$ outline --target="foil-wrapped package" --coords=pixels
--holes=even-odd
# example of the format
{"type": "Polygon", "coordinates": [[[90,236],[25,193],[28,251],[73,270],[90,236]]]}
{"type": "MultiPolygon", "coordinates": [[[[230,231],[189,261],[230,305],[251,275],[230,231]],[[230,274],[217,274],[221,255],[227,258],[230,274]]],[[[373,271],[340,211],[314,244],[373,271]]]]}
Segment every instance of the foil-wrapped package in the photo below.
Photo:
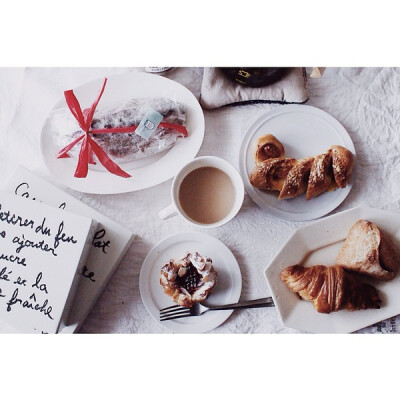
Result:
{"type": "MultiPolygon", "coordinates": [[[[98,106],[91,124],[91,129],[108,129],[135,126],[139,125],[149,109],[153,109],[163,116],[163,121],[148,140],[134,132],[130,133],[88,133],[91,137],[107,154],[110,158],[119,163],[135,160],[150,156],[170,148],[186,135],[170,126],[163,126],[163,124],[171,124],[184,126],[186,121],[186,111],[184,105],[167,98],[138,98],[123,103],[98,106]]],[[[60,150],[82,135],[82,130],[68,108],[61,108],[53,111],[51,117],[54,134],[53,141],[60,150]]],[[[76,146],[67,152],[72,157],[79,157],[80,146],[76,146]]]]}

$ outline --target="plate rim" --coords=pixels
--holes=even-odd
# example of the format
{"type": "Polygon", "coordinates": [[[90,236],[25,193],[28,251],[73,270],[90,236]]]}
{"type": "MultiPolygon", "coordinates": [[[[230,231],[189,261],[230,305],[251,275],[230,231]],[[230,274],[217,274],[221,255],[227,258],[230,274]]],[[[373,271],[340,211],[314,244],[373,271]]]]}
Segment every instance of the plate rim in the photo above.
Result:
{"type": "MultiPolygon", "coordinates": [[[[287,211],[283,211],[270,205],[267,207],[262,203],[254,193],[255,189],[251,186],[247,172],[247,163],[246,154],[250,145],[252,136],[257,129],[264,123],[276,116],[282,114],[300,111],[320,116],[327,119],[339,128],[338,132],[352,152],[356,162],[357,156],[353,140],[345,128],[337,119],[327,112],[317,107],[303,104],[288,104],[281,107],[277,107],[270,110],[255,120],[249,127],[241,142],[239,153],[239,171],[243,181],[246,192],[251,199],[257,206],[274,216],[288,221],[299,222],[311,221],[323,217],[333,211],[343,203],[349,194],[353,186],[354,178],[354,172],[346,188],[340,190],[340,195],[336,201],[322,209],[315,211],[311,211],[306,214],[294,214],[287,211]]],[[[354,171],[357,169],[355,165],[354,171]]]]}
{"type": "MultiPolygon", "coordinates": [[[[173,178],[179,170],[174,171],[167,176],[157,180],[157,183],[145,184],[138,188],[126,187],[116,190],[107,190],[108,185],[100,185],[96,188],[90,187],[88,188],[79,182],[83,181],[73,177],[73,169],[70,176],[65,179],[54,172],[52,167],[49,163],[45,151],[45,142],[44,138],[45,128],[48,123],[51,114],[63,100],[61,96],[53,105],[47,114],[42,124],[41,128],[39,145],[41,158],[46,168],[53,178],[62,185],[78,192],[92,194],[118,194],[135,192],[153,187],[163,183],[173,178]]],[[[111,74],[107,74],[107,78],[110,83],[114,78],[121,79],[125,76],[127,78],[130,76],[145,77],[151,80],[155,80],[168,81],[168,83],[180,88],[179,90],[193,99],[193,110],[198,116],[200,125],[196,129],[202,134],[193,148],[193,154],[186,162],[193,160],[197,155],[201,148],[204,140],[205,132],[205,116],[200,104],[194,93],[182,84],[172,79],[162,76],[139,71],[130,71],[121,73],[111,74]]],[[[96,81],[100,84],[103,78],[95,78],[77,86],[72,90],[79,90],[83,87],[93,85],[96,81]]],[[[99,174],[100,179],[103,174],[109,174],[109,172],[92,169],[89,173],[99,174]]]]}
{"type": "MultiPolygon", "coordinates": [[[[145,276],[145,272],[144,268],[146,263],[148,263],[152,256],[157,252],[159,247],[170,240],[182,236],[186,237],[193,236],[200,238],[207,238],[207,240],[212,240],[219,243],[229,251],[236,262],[235,267],[237,266],[235,274],[240,278],[237,283],[232,289],[232,298],[230,302],[238,302],[242,293],[243,283],[243,279],[239,264],[235,256],[228,246],[219,239],[203,232],[195,231],[183,231],[168,236],[162,239],[149,250],[141,265],[139,277],[139,290],[142,302],[148,314],[155,321],[160,325],[175,333],[204,333],[216,328],[223,324],[232,314],[234,310],[217,311],[222,317],[218,319],[218,324],[212,327],[207,327],[204,329],[190,329],[198,325],[187,325],[189,329],[176,330],[174,328],[174,322],[170,321],[160,322],[150,311],[147,304],[148,300],[144,298],[144,289],[148,283],[145,276]]],[[[151,297],[151,292],[148,296],[151,297]]]]}

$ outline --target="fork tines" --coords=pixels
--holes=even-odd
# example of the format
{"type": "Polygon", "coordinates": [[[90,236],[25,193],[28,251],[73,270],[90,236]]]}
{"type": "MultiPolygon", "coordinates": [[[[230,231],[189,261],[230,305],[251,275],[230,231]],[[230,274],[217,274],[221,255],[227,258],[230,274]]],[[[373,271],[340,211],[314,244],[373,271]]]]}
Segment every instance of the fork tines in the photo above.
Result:
{"type": "Polygon", "coordinates": [[[190,308],[184,307],[177,305],[168,307],[165,308],[160,310],[160,321],[164,321],[168,320],[181,318],[191,316],[190,308]]]}
{"type": "Polygon", "coordinates": [[[164,308],[160,310],[160,314],[161,314],[168,311],[168,310],[172,310],[171,311],[175,309],[181,309],[185,308],[185,307],[178,305],[174,305],[172,306],[171,306],[164,308]]]}

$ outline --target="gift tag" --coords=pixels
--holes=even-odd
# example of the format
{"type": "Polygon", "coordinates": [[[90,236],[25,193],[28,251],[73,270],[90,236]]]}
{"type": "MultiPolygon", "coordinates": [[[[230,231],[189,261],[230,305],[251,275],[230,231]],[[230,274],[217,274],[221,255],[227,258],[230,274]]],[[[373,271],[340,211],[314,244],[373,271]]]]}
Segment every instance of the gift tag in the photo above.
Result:
{"type": "Polygon", "coordinates": [[[158,112],[150,108],[141,121],[135,132],[136,133],[146,140],[148,140],[153,134],[164,117],[158,112]]]}

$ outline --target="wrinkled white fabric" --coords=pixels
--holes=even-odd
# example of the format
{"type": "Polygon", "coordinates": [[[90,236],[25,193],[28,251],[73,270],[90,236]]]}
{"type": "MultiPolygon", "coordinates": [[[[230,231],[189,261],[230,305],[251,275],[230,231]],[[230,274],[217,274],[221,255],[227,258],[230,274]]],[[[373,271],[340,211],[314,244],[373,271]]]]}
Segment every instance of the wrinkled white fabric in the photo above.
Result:
{"type": "MultiPolygon", "coordinates": [[[[308,85],[310,100],[306,103],[327,111],[342,123],[352,137],[357,153],[357,164],[354,186],[349,196],[334,213],[362,204],[397,211],[400,206],[400,136],[399,132],[400,108],[400,69],[386,68],[327,68],[321,79],[310,79],[308,85]]],[[[134,193],[110,195],[89,195],[66,190],[84,202],[130,228],[138,236],[112,278],[83,326],[81,332],[120,333],[158,333],[169,332],[150,317],[142,304],[139,291],[139,276],[141,264],[150,248],[166,236],[177,232],[195,230],[178,217],[160,221],[157,212],[170,203],[170,180],[158,186],[134,193]]],[[[17,163],[22,163],[41,176],[50,177],[40,157],[39,143],[41,127],[49,111],[65,89],[73,88],[93,79],[133,70],[128,68],[32,68],[10,70],[0,69],[0,132],[1,136],[0,159],[0,185],[6,180],[17,163]]],[[[262,271],[296,228],[305,224],[281,220],[258,208],[246,194],[242,209],[235,219],[223,227],[204,231],[222,240],[232,251],[240,264],[243,279],[242,300],[253,299],[270,295],[262,271]]],[[[237,167],[240,143],[249,125],[267,111],[282,105],[255,104],[205,111],[205,137],[199,155],[214,155],[224,158],[237,167]]],[[[235,311],[227,321],[211,332],[218,333],[289,333],[298,331],[282,327],[274,308],[235,311]]],[[[198,97],[200,93],[202,68],[174,68],[164,75],[185,85],[198,97]]],[[[394,331],[400,324],[393,318],[384,325],[380,324],[362,331],[394,331]]]]}

